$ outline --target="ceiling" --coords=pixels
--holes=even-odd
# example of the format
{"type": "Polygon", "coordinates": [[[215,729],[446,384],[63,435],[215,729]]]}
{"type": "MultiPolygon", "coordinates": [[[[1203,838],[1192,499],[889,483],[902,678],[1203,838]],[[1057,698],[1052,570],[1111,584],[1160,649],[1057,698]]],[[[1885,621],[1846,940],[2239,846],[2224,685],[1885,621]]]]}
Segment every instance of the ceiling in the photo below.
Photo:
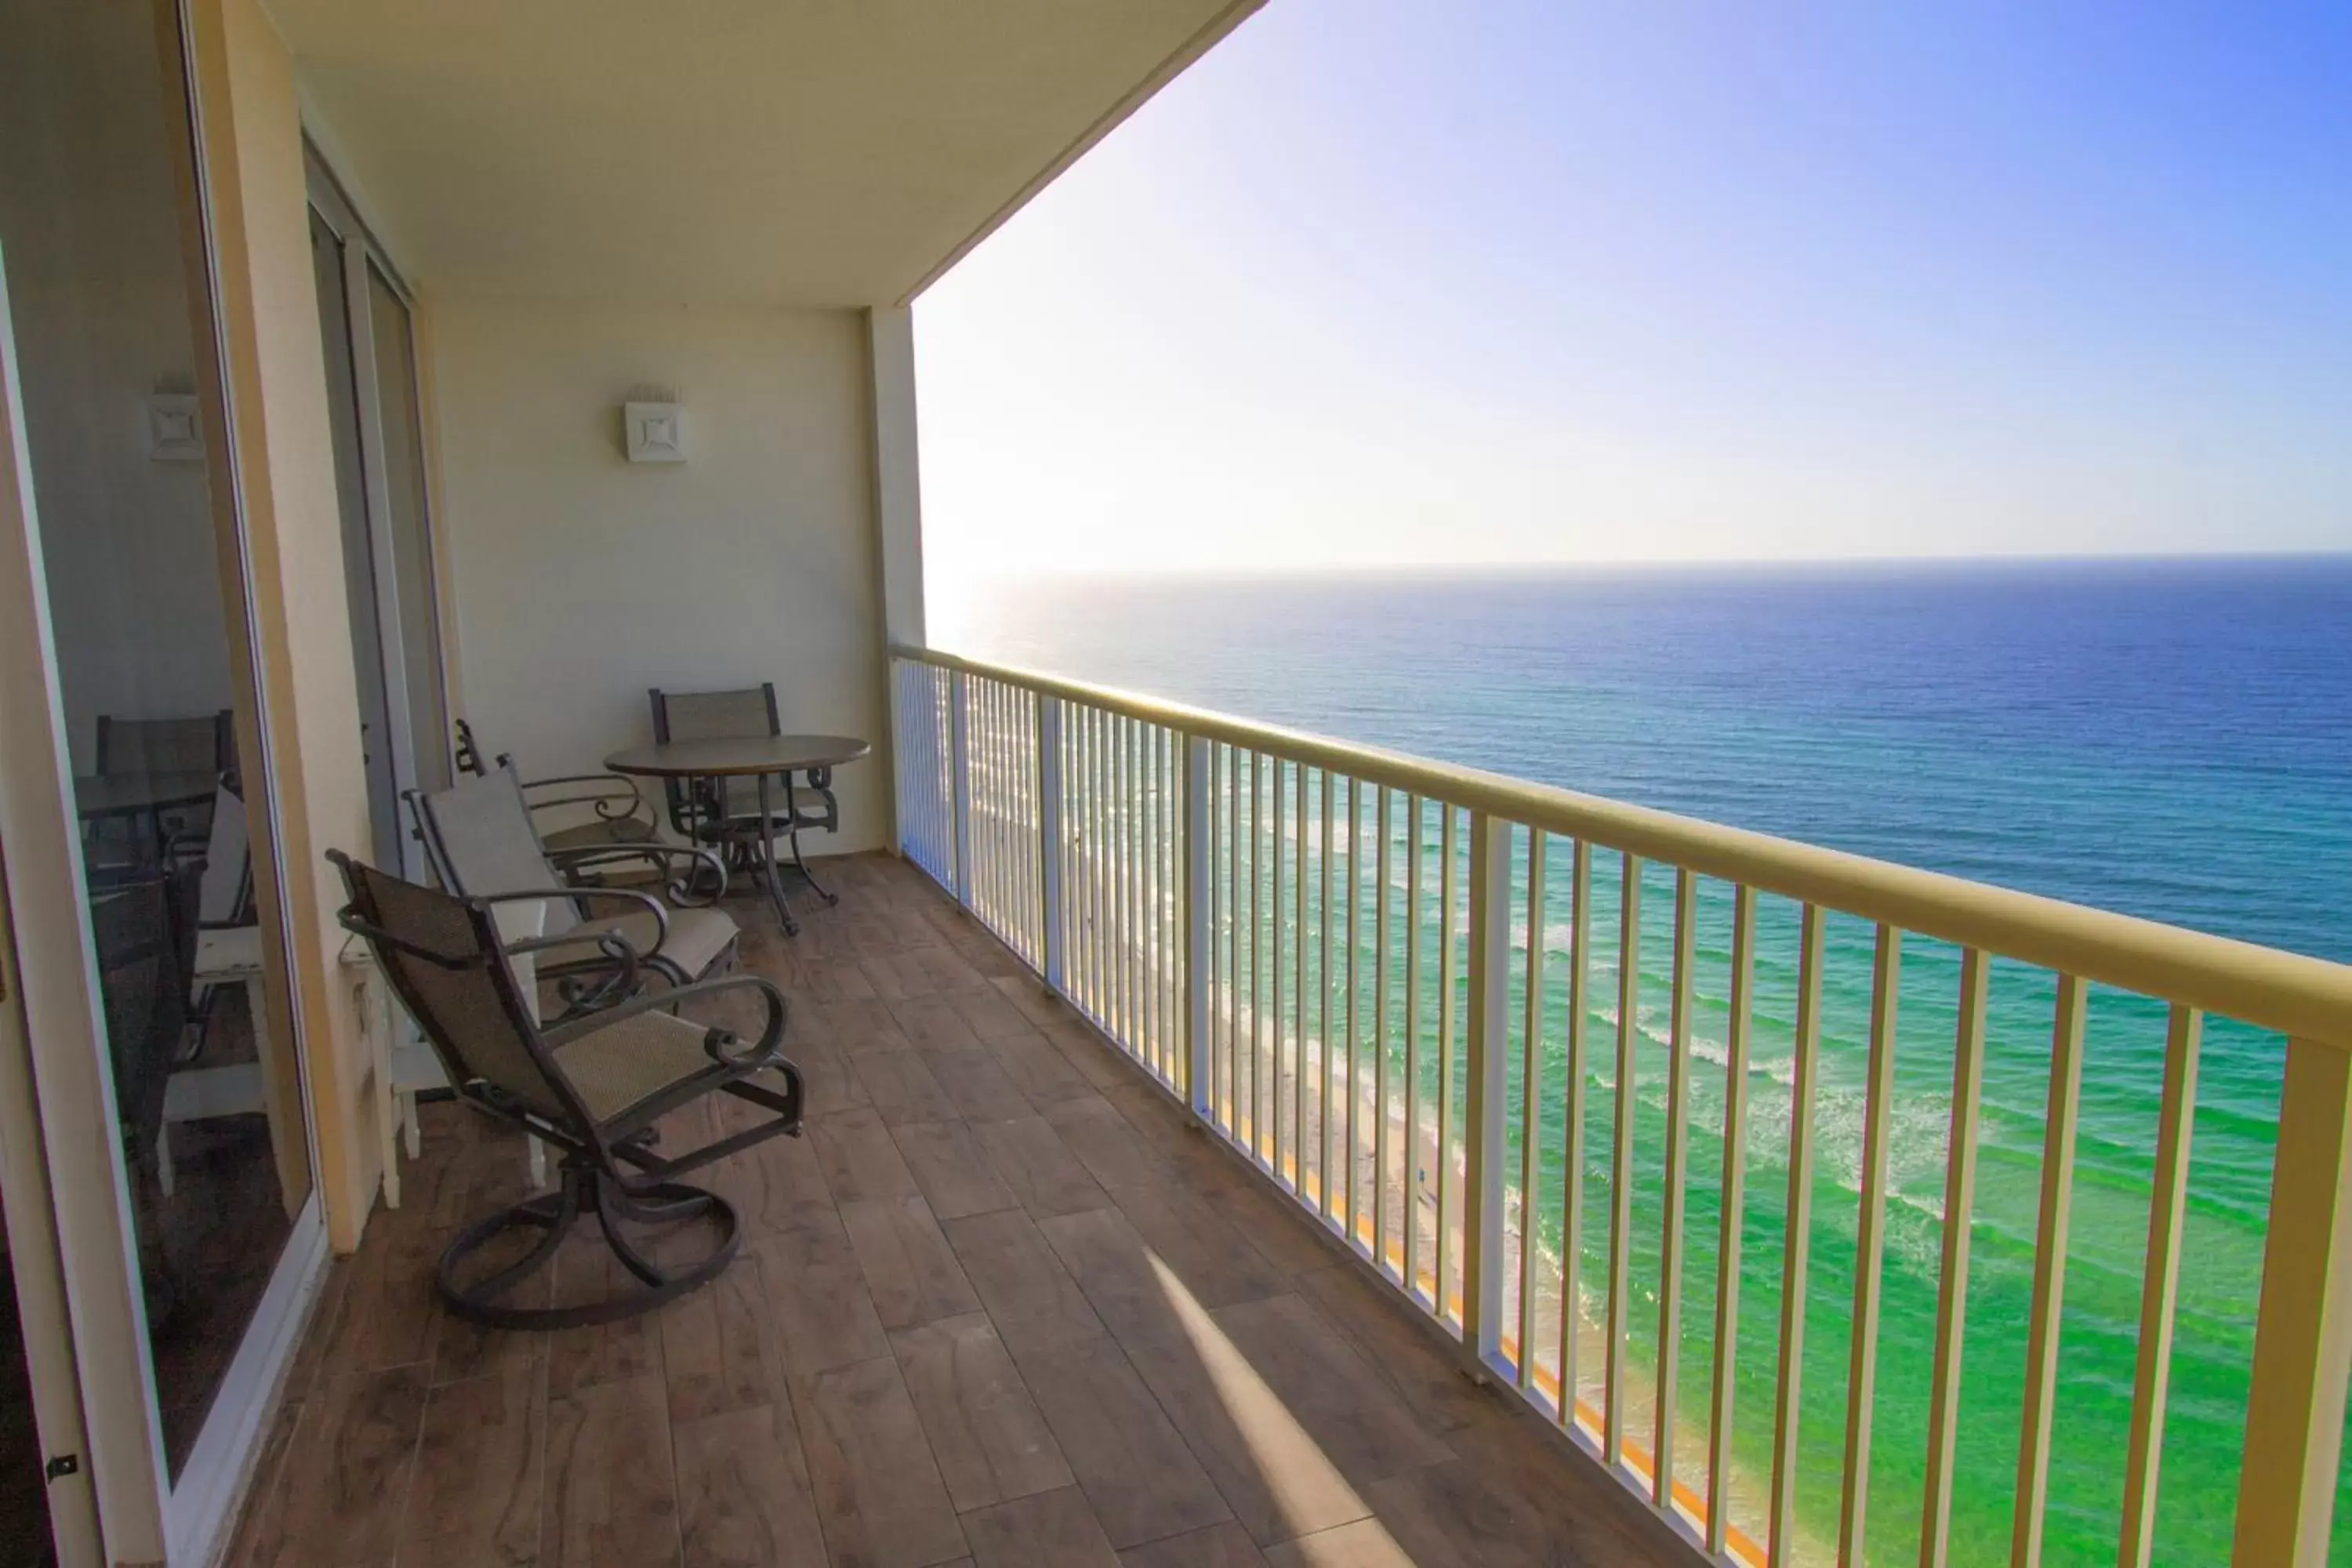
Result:
{"type": "Polygon", "coordinates": [[[919,289],[1108,129],[1254,9],[1257,0],[267,0],[295,56],[310,129],[413,281],[432,291],[657,302],[849,306],[896,302],[919,289]]]}

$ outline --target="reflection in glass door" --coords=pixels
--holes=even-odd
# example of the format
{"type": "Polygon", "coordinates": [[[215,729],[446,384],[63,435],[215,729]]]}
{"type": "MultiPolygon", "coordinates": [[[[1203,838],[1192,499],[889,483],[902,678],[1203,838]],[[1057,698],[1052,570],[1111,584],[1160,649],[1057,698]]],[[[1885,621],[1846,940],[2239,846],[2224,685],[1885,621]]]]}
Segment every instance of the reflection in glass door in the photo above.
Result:
{"type": "MultiPolygon", "coordinates": [[[[73,1203],[113,1202],[136,1262],[131,1318],[144,1342],[81,1345],[82,1361],[137,1359],[152,1397],[147,1417],[173,1489],[240,1457],[205,1432],[251,1364],[241,1360],[292,1239],[319,1230],[289,987],[262,936],[279,918],[272,879],[265,718],[250,683],[242,542],[228,481],[205,257],[191,243],[200,231],[181,45],[145,0],[0,0],[0,296],[9,307],[30,500],[38,618],[1,602],[0,616],[48,629],[38,652],[55,731],[38,735],[42,709],[18,705],[0,738],[9,754],[62,752],[73,783],[54,836],[67,847],[71,907],[35,906],[41,920],[74,921],[98,1038],[36,1040],[45,1081],[52,1054],[79,1048],[96,1058],[111,1125],[46,1127],[54,1163],[61,1136],[96,1139],[109,1153],[113,1192],[69,1194],[73,1203]]],[[[38,889],[20,879],[7,889],[19,931],[38,889]]]]}

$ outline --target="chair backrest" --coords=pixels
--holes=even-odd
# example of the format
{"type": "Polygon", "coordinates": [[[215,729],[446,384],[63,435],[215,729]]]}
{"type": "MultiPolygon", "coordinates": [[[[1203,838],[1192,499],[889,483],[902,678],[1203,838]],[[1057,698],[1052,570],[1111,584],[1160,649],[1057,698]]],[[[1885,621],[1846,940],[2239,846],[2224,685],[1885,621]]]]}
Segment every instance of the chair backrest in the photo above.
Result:
{"type": "Polygon", "coordinates": [[[232,710],[224,709],[214,714],[181,718],[126,719],[106,714],[98,716],[96,733],[96,772],[102,776],[181,772],[235,773],[236,763],[232,710]]]}
{"type": "Polygon", "coordinates": [[[194,977],[198,874],[193,866],[164,869],[142,879],[115,883],[92,898],[90,911],[119,1119],[137,1154],[150,1152],[160,1131],[169,1073],[188,1018],[187,1002],[194,977]]]}
{"type": "Polygon", "coordinates": [[[488,906],[408,882],[331,849],[351,897],[341,915],[343,925],[368,942],[381,972],[432,1047],[452,1085],[464,1092],[484,1084],[539,1114],[563,1122],[591,1141],[594,1131],[585,1110],[554,1066],[532,1023],[520,986],[502,951],[500,933],[488,906]]]}
{"type": "Polygon", "coordinates": [[[197,907],[198,924],[209,928],[226,928],[251,923],[253,916],[253,884],[248,821],[246,805],[233,782],[226,777],[214,803],[205,849],[197,907]]]}
{"type": "MultiPolygon", "coordinates": [[[[658,688],[648,690],[656,742],[681,741],[771,736],[782,733],[774,684],[767,681],[757,687],[698,692],[666,692],[658,688]]],[[[690,810],[730,816],[756,814],[756,786],[750,780],[728,779],[723,798],[689,803],[684,780],[665,779],[665,791],[674,825],[686,833],[690,810]]]]}
{"type": "Polygon", "coordinates": [[[436,876],[455,895],[480,897],[546,889],[551,897],[546,904],[516,903],[498,905],[498,921],[509,942],[534,935],[558,935],[579,923],[580,910],[547,861],[519,781],[509,769],[500,767],[480,776],[462,776],[444,791],[411,791],[406,795],[436,876]]]}

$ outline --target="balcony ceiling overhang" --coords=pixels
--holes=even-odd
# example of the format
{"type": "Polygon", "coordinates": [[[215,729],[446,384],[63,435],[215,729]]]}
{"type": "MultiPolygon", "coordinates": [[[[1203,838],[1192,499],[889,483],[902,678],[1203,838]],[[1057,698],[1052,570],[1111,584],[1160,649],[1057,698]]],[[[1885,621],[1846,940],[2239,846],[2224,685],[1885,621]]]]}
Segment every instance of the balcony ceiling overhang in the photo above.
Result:
{"type": "Polygon", "coordinates": [[[536,297],[820,306],[891,303],[910,295],[1257,5],[1259,0],[728,0],[667,5],[585,0],[268,0],[293,52],[310,127],[406,268],[431,289],[536,297]]]}

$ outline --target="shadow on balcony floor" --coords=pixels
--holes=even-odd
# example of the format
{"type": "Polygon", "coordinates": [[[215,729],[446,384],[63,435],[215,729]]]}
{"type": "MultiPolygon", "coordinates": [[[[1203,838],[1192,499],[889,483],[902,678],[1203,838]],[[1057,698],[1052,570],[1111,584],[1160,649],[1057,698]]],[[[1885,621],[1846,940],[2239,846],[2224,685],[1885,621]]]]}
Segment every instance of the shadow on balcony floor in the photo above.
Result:
{"type": "MultiPolygon", "coordinates": [[[[446,1102],[425,1107],[424,1158],[408,1168],[404,1207],[375,1215],[361,1252],[336,1264],[305,1341],[229,1561],[234,1564],[874,1564],[1383,1565],[1627,1564],[1696,1561],[1508,1402],[1465,1382],[1399,1301],[1220,1146],[917,872],[887,857],[834,861],[844,898],[788,943],[760,905],[743,904],[747,966],[781,983],[796,1007],[788,1045],[813,1089],[808,1136],[771,1142],[714,1168],[748,1232],[743,1256],[715,1285],[637,1322],[533,1337],[479,1331],[438,1312],[428,1281],[441,1243],[466,1217],[513,1200],[527,1181],[520,1137],[446,1102]]],[[[586,1240],[558,1257],[556,1292],[593,1291],[607,1255],[586,1240]]]]}

